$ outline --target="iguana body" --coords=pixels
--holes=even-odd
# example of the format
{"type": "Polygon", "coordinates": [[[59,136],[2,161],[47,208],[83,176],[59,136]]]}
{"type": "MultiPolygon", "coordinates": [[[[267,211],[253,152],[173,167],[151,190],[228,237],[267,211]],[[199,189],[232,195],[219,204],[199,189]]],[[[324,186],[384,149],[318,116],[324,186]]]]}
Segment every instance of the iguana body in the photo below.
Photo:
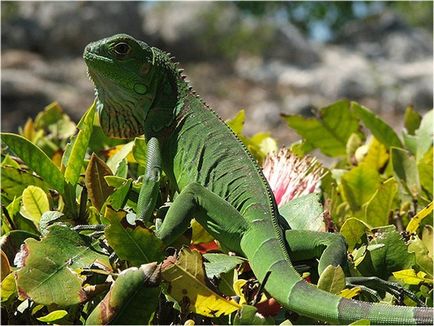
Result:
{"type": "MultiPolygon", "coordinates": [[[[147,220],[152,212],[161,169],[166,173],[173,188],[179,193],[170,208],[157,234],[166,243],[172,242],[187,229],[193,216],[226,248],[246,256],[257,279],[262,282],[267,272],[271,272],[264,288],[286,308],[309,317],[334,323],[348,323],[361,319],[368,319],[375,324],[432,324],[432,309],[424,308],[400,307],[345,299],[321,290],[303,281],[292,265],[289,256],[291,232],[281,225],[276,205],[268,184],[256,162],[227,125],[192,92],[177,67],[164,52],[149,46],[126,35],[117,35],[86,46],[84,57],[96,87],[101,126],[108,136],[130,138],[144,134],[148,142],[148,166],[138,204],[138,213],[147,220]]],[[[300,247],[314,251],[315,241],[308,241],[300,247]]],[[[323,238],[320,233],[316,234],[306,232],[306,238],[323,238]]],[[[330,256],[322,259],[333,262],[334,258],[330,256]]]]}

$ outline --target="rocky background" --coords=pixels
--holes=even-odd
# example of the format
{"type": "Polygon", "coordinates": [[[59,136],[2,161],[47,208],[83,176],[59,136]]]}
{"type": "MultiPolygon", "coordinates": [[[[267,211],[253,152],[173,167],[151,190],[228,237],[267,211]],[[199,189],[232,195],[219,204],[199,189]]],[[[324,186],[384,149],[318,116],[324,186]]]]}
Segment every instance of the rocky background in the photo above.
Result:
{"type": "Polygon", "coordinates": [[[46,105],[56,99],[76,121],[93,101],[93,90],[81,57],[84,46],[89,42],[120,32],[127,33],[176,55],[197,92],[224,118],[229,118],[242,108],[247,112],[246,132],[251,133],[268,130],[284,144],[294,140],[294,135],[280,120],[279,113],[310,115],[314,108],[321,107],[344,97],[358,101],[381,114],[388,123],[398,124],[405,107],[411,103],[420,113],[433,107],[433,67],[432,2],[421,3],[399,9],[393,6],[368,3],[345,4],[329,3],[292,3],[174,2],[157,3],[133,2],[1,2],[1,42],[1,127],[3,131],[15,131],[29,116],[33,116],[46,105]]]}

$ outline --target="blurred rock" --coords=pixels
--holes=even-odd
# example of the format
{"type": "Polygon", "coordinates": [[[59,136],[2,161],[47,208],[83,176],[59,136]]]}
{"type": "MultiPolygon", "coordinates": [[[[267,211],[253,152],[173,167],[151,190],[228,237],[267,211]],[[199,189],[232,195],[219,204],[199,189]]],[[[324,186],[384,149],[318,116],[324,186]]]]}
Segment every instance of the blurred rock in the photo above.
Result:
{"type": "Polygon", "coordinates": [[[417,28],[413,28],[406,25],[395,13],[387,11],[379,15],[373,17],[369,17],[362,20],[349,23],[343,28],[341,33],[338,35],[336,44],[346,47],[350,47],[359,52],[363,53],[369,58],[387,58],[391,60],[404,62],[409,61],[413,61],[426,58],[428,56],[432,57],[433,52],[432,41],[432,36],[425,31],[417,28]]]}
{"type": "Polygon", "coordinates": [[[22,49],[37,52],[49,57],[59,57],[60,55],[73,56],[81,55],[84,46],[90,42],[104,37],[123,32],[142,37],[140,9],[140,2],[103,2],[81,1],[79,2],[38,2],[10,3],[6,5],[15,6],[10,15],[2,18],[2,25],[1,36],[3,49],[22,49]]]}

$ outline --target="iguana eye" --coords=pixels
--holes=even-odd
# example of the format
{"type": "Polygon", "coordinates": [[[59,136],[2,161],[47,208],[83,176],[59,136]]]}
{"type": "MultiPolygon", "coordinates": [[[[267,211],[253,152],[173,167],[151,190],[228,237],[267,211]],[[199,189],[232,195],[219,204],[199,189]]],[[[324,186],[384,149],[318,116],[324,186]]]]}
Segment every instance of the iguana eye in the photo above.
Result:
{"type": "Polygon", "coordinates": [[[131,48],[127,43],[121,42],[119,43],[118,43],[114,46],[114,50],[115,54],[121,57],[125,56],[126,55],[131,51],[131,48]]]}

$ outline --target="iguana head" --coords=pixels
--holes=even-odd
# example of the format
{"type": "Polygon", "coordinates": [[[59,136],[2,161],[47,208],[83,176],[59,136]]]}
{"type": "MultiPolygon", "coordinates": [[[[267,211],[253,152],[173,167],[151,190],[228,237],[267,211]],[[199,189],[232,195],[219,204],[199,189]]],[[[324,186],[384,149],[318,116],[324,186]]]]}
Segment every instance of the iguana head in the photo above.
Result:
{"type": "Polygon", "coordinates": [[[155,61],[155,50],[143,42],[139,41],[125,34],[119,34],[90,44],[85,48],[83,56],[88,67],[88,73],[95,85],[97,98],[97,107],[100,114],[100,123],[103,130],[108,136],[120,138],[131,138],[143,134],[147,115],[155,99],[162,74],[158,72],[158,66],[154,65],[155,61]]]}

